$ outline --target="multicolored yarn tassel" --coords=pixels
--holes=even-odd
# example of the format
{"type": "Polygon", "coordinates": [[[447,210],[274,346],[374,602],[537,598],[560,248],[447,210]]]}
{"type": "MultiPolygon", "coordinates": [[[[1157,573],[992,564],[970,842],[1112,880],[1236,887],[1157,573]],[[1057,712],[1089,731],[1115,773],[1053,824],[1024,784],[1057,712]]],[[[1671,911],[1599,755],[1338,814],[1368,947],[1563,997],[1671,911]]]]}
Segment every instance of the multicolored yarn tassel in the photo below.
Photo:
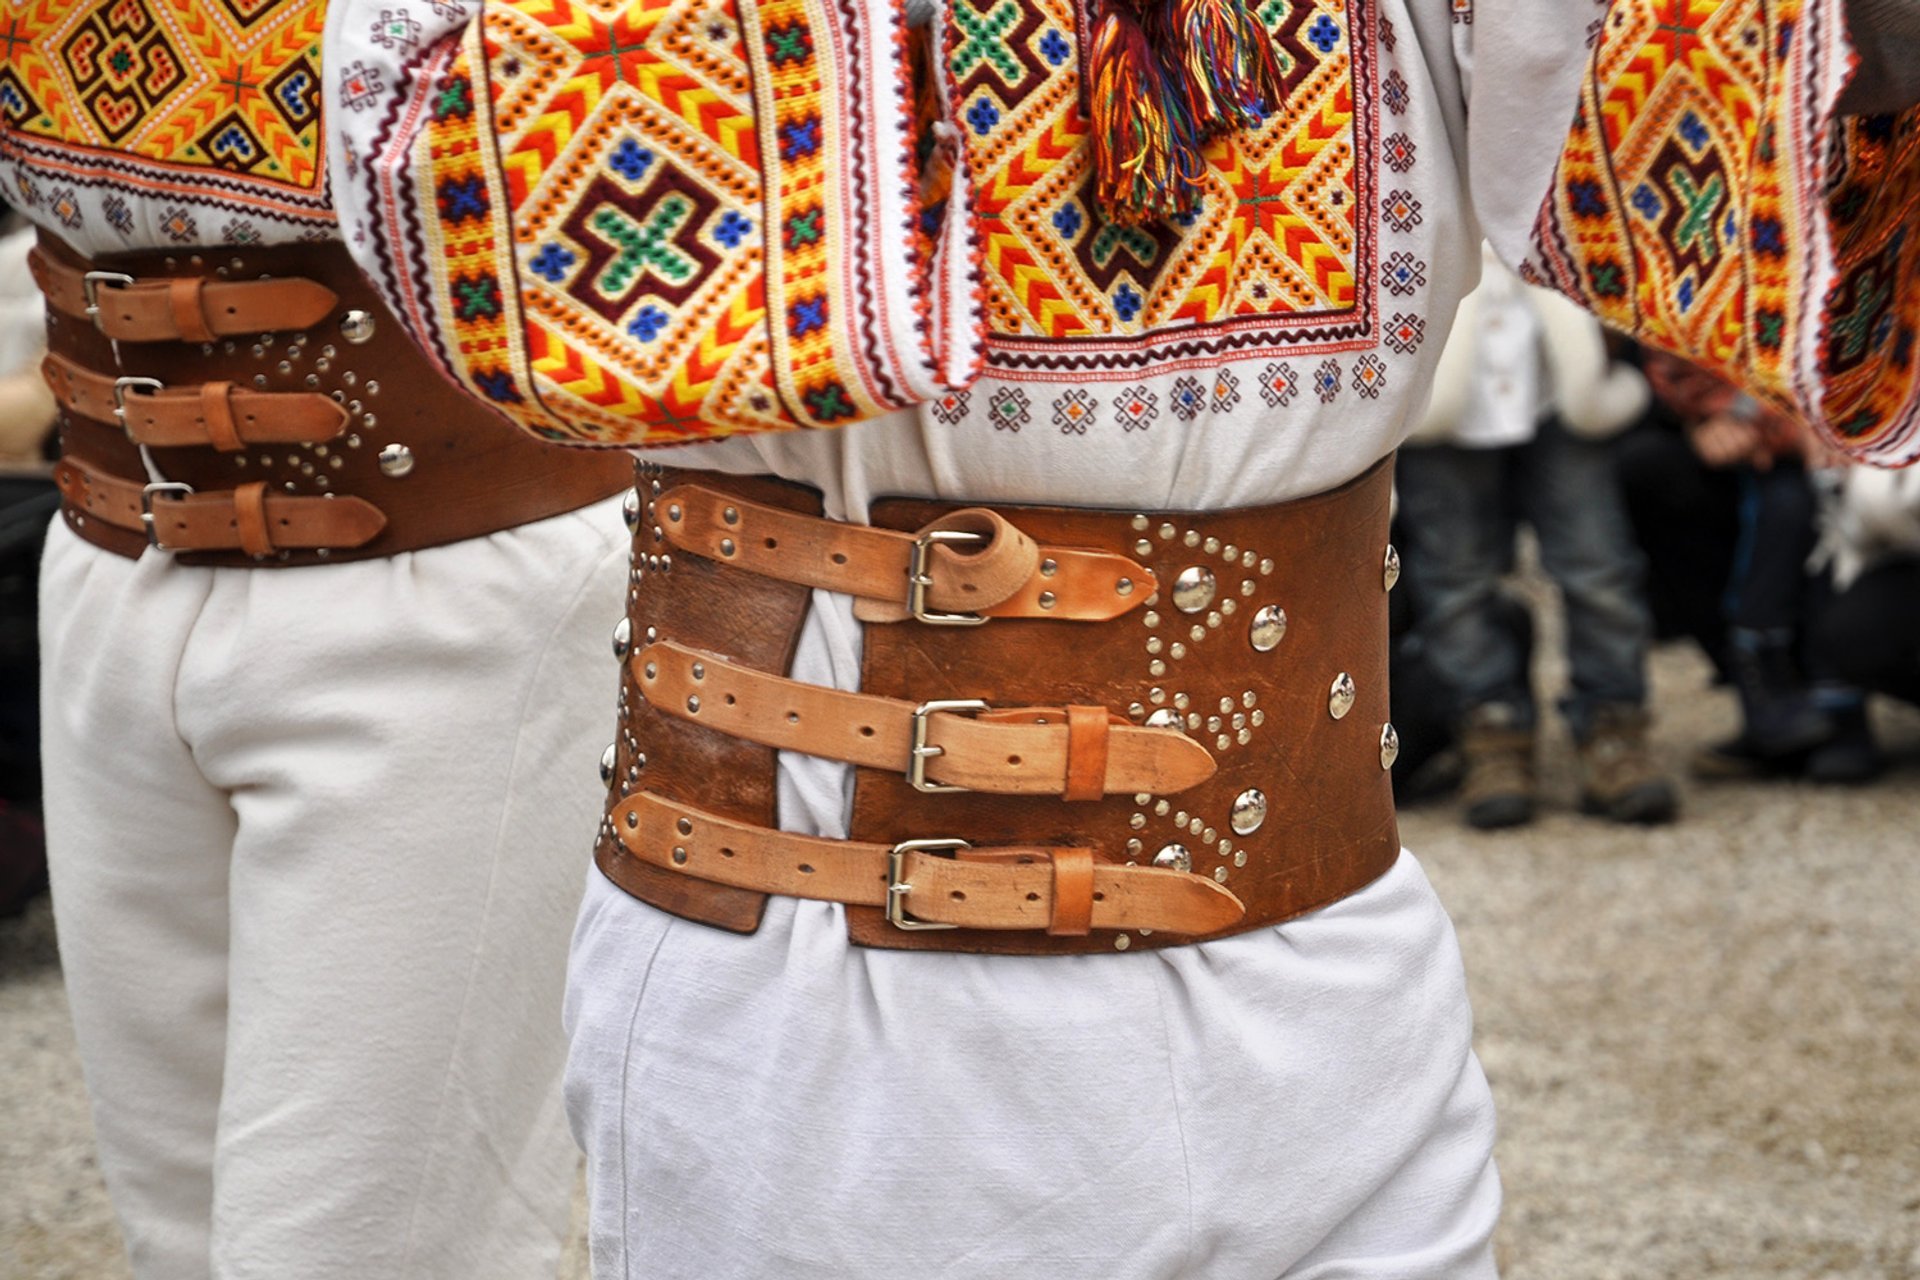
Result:
{"type": "Polygon", "coordinates": [[[1093,47],[1087,52],[1087,78],[1092,87],[1094,192],[1109,220],[1125,225],[1167,218],[1194,208],[1202,165],[1198,138],[1184,101],[1176,93],[1137,18],[1114,0],[1110,0],[1093,29],[1093,47]]]}
{"type": "Polygon", "coordinates": [[[1267,30],[1247,6],[1252,0],[1106,0],[1086,58],[1098,203],[1109,220],[1124,226],[1165,219],[1197,209],[1206,166],[1202,150],[1210,135],[1259,126],[1281,99],[1281,78],[1267,30]],[[1151,4],[1143,19],[1127,6],[1131,3],[1151,4]]]}
{"type": "Polygon", "coordinates": [[[1163,0],[1156,8],[1151,38],[1157,46],[1169,84],[1187,105],[1187,112],[1202,136],[1259,127],[1280,99],[1280,73],[1274,57],[1270,34],[1242,0],[1163,0]]]}

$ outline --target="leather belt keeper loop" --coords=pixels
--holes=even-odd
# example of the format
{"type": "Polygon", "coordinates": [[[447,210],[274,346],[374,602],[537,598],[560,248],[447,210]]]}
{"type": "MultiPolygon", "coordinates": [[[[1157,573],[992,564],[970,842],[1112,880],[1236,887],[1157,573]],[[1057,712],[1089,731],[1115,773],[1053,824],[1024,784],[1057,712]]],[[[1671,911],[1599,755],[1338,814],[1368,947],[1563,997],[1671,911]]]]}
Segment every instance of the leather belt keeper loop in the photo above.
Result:
{"type": "Polygon", "coordinates": [[[44,233],[32,259],[52,312],[81,315],[95,301],[100,323],[51,322],[43,374],[63,413],[56,475],[68,527],[78,536],[117,555],[177,554],[183,564],[222,567],[295,567],[379,557],[483,536],[574,510],[616,493],[632,481],[632,459],[620,451],[569,450],[537,441],[478,407],[436,373],[338,243],[220,249],[221,276],[194,255],[151,253],[88,262],[44,233]]]}
{"type": "Polygon", "coordinates": [[[1053,886],[1051,918],[1048,927],[1048,934],[1061,937],[1083,937],[1091,933],[1095,890],[1095,875],[1091,850],[1083,848],[1057,848],[1052,851],[1053,886]]]}
{"type": "Polygon", "coordinates": [[[630,512],[636,540],[627,636],[646,638],[625,661],[620,733],[603,761],[611,792],[596,864],[621,889],[672,913],[724,929],[752,932],[769,893],[841,901],[852,941],[874,947],[1022,954],[1088,954],[1179,945],[1280,923],[1357,892],[1400,856],[1388,769],[1398,742],[1388,722],[1386,602],[1394,571],[1387,535],[1392,461],[1329,493],[1270,507],[1210,512],[1121,512],[1004,506],[987,513],[914,498],[875,501],[869,529],[825,521],[813,492],[775,480],[675,472],[644,462],[630,512]],[[889,581],[913,540],[929,530],[992,531],[997,520],[1021,532],[1043,563],[1061,551],[1128,559],[1159,591],[1152,608],[1064,628],[1037,612],[977,626],[867,625],[857,693],[814,687],[778,674],[789,671],[812,591],[873,553],[874,582],[889,581]],[[852,762],[856,780],[847,840],[822,840],[775,829],[775,758],[784,749],[852,762]],[[1176,789],[1189,751],[1209,766],[1176,789]],[[1149,782],[1135,760],[1162,770],[1149,782]]]}

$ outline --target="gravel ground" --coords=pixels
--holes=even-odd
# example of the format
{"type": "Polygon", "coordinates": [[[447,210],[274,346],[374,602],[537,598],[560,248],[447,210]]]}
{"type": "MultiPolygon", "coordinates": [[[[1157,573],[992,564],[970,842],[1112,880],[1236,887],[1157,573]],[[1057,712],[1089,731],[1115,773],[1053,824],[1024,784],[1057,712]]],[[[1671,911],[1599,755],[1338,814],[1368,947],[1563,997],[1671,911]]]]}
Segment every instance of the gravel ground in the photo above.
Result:
{"type": "MultiPolygon", "coordinates": [[[[1407,813],[1403,830],[1455,915],[1474,990],[1480,1051],[1502,1111],[1500,1158],[1509,1198],[1498,1245],[1507,1280],[1611,1280],[1617,1278],[1920,1280],[1920,715],[1882,706],[1878,723],[1900,759],[1891,775],[1868,789],[1830,790],[1783,784],[1691,785],[1683,822],[1660,832],[1621,831],[1574,815],[1571,750],[1550,736],[1542,756],[1550,812],[1525,832],[1467,838],[1444,806],[1407,813]]],[[[0,922],[0,1271],[5,1280],[117,1280],[127,1274],[94,1159],[45,901],[20,920],[0,922]]],[[[1677,774],[1689,750],[1732,729],[1731,699],[1706,690],[1704,665],[1682,651],[1656,655],[1657,747],[1677,774]]],[[[586,1276],[575,1250],[567,1276],[586,1276]]]]}

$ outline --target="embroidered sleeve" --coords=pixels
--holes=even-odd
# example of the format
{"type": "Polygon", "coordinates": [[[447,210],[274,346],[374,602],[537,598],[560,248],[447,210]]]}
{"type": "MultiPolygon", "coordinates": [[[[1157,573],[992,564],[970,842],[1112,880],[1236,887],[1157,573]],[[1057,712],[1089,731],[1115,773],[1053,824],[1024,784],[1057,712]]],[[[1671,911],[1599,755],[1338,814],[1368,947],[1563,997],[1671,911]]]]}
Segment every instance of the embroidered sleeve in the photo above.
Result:
{"type": "Polygon", "coordinates": [[[1856,63],[1841,0],[1615,0],[1597,28],[1572,127],[1532,229],[1523,267],[1646,343],[1696,361],[1801,413],[1853,456],[1887,466],[1920,460],[1920,371],[1914,356],[1920,297],[1920,109],[1869,116],[1845,116],[1840,108],[1856,63]]]}

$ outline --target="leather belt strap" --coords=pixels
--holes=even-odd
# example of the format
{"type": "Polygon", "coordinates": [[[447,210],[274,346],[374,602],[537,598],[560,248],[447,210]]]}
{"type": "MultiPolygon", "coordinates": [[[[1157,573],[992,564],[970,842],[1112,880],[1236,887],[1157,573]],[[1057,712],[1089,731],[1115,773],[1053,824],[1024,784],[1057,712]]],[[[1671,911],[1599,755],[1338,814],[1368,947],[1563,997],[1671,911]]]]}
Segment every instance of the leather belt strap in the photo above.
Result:
{"type": "Polygon", "coordinates": [[[135,443],[155,447],[210,446],[224,452],[235,452],[250,445],[324,443],[344,433],[349,419],[345,408],[325,395],[308,392],[262,392],[240,389],[225,381],[208,382],[195,387],[168,388],[151,378],[121,378],[88,370],[60,354],[49,354],[42,363],[43,374],[61,405],[80,416],[103,422],[119,421],[135,443]]]}
{"type": "Polygon", "coordinates": [[[1076,936],[1094,929],[1148,929],[1183,935],[1203,935],[1233,926],[1245,913],[1233,893],[1207,879],[1175,870],[1098,863],[1085,848],[970,848],[960,841],[907,841],[895,846],[798,835],[744,823],[641,791],[616,803],[613,823],[626,850],[643,863],[692,877],[756,891],[863,906],[895,906],[909,926],[1044,931],[1076,936]],[[951,851],[944,857],[928,846],[951,851]]]}
{"type": "Polygon", "coordinates": [[[203,343],[222,337],[309,328],[324,319],[338,302],[338,295],[321,283],[296,276],[234,281],[203,276],[139,279],[126,273],[85,269],[57,259],[37,247],[28,253],[31,274],[55,310],[94,322],[107,337],[130,342],[184,341],[203,343]]]}
{"type": "Polygon", "coordinates": [[[763,673],[670,641],[657,641],[638,650],[629,660],[643,696],[659,711],[762,745],[905,774],[924,790],[963,790],[1014,795],[1054,795],[1092,801],[1109,794],[1176,794],[1210,779],[1216,766],[1206,749],[1176,729],[1137,726],[1103,708],[988,708],[982,703],[915,703],[879,696],[846,692],[763,673]]]}
{"type": "Polygon", "coordinates": [[[145,533],[153,545],[167,551],[239,550],[257,558],[285,549],[356,548],[375,538],[387,523],[381,510],[360,498],[295,496],[271,492],[261,481],[210,493],[194,493],[183,485],[144,485],[116,478],[69,457],[54,466],[54,479],[65,501],[78,512],[122,529],[145,533]]]}
{"type": "Polygon", "coordinates": [[[1153,572],[1125,556],[1101,551],[1041,546],[994,511],[974,507],[955,512],[914,533],[832,521],[746,501],[695,484],[671,488],[656,500],[655,511],[668,542],[679,549],[773,578],[856,596],[856,616],[866,622],[931,621],[965,622],[1014,617],[1105,622],[1143,604],[1158,588],[1153,572]],[[916,561],[925,580],[917,609],[912,604],[916,561]]]}

